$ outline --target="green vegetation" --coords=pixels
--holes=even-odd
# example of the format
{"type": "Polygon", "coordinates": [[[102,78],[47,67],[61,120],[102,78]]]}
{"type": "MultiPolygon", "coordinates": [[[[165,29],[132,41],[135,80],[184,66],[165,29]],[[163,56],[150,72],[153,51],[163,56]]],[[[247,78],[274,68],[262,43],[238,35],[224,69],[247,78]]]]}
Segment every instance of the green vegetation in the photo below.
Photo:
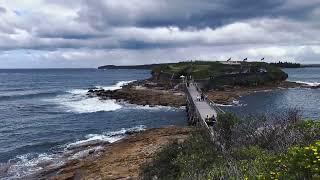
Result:
{"type": "Polygon", "coordinates": [[[207,89],[220,88],[224,86],[253,86],[262,85],[270,83],[276,83],[287,79],[288,75],[279,68],[263,62],[245,62],[229,64],[218,62],[196,61],[192,62],[184,62],[158,65],[153,67],[152,70],[153,77],[159,80],[169,81],[179,81],[181,75],[188,77],[192,76],[192,78],[199,82],[203,83],[203,87],[207,89]]]}
{"type": "Polygon", "coordinates": [[[162,150],[154,159],[151,163],[145,165],[144,171],[140,175],[145,179],[249,179],[320,179],[320,122],[314,121],[305,121],[301,120],[299,111],[295,110],[291,110],[280,115],[272,116],[249,117],[240,119],[231,114],[227,114],[219,116],[218,123],[213,130],[218,133],[215,141],[220,143],[211,143],[205,131],[200,129],[192,133],[188,139],[183,142],[174,142],[162,150]],[[226,148],[221,148],[213,144],[219,144],[226,148]]]}
{"type": "MultiPolygon", "coordinates": [[[[270,64],[263,62],[230,62],[198,61],[193,61],[189,62],[170,63],[160,64],[139,65],[131,66],[116,66],[112,65],[102,66],[98,69],[151,69],[152,71],[153,78],[158,81],[162,81],[164,86],[171,86],[177,83],[181,82],[181,75],[188,77],[192,76],[193,79],[201,83],[205,89],[219,89],[225,86],[255,86],[269,84],[273,84],[287,79],[288,75],[280,69],[278,64],[270,64]]],[[[296,65],[287,63],[286,65],[296,65]]]]}
{"type": "Polygon", "coordinates": [[[298,63],[284,62],[279,61],[278,63],[269,63],[272,65],[283,68],[300,68],[301,66],[302,65],[298,63]]]}
{"type": "Polygon", "coordinates": [[[195,79],[209,79],[211,75],[212,76],[216,76],[237,70],[239,70],[240,65],[233,66],[229,65],[225,65],[219,62],[203,61],[196,61],[192,62],[182,62],[171,64],[166,64],[160,65],[154,68],[153,67],[153,72],[170,74],[170,75],[174,74],[174,78],[179,79],[181,75],[187,76],[191,75],[195,79]]]}

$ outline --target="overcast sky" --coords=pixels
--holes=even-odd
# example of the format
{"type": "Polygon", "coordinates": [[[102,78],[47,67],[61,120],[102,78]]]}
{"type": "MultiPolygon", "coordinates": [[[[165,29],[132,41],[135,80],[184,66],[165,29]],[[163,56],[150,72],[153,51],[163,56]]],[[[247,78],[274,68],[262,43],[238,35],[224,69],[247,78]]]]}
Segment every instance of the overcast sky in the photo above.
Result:
{"type": "Polygon", "coordinates": [[[284,60],[305,63],[320,63],[320,0],[197,0],[58,0],[0,0],[0,68],[47,68],[70,67],[94,67],[107,64],[115,64],[120,65],[171,62],[194,59],[211,60],[242,59],[246,57],[250,60],[258,60],[264,57],[268,61],[284,60]]]}

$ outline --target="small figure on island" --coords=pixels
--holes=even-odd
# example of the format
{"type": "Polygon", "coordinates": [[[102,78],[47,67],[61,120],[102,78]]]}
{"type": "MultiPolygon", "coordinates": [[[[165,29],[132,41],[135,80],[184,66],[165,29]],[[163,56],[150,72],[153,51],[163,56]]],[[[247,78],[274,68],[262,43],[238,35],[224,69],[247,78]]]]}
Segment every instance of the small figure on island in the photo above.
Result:
{"type": "Polygon", "coordinates": [[[189,80],[187,83],[187,87],[189,87],[189,80]]]}

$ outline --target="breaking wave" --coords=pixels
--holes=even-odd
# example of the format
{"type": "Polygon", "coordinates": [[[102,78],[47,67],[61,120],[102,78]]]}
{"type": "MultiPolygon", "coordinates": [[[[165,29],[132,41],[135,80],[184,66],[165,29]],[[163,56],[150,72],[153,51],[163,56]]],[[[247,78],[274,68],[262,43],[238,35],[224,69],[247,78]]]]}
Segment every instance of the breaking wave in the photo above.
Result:
{"type": "MultiPolygon", "coordinates": [[[[50,101],[60,105],[66,112],[83,113],[91,113],[105,111],[115,111],[122,108],[121,104],[116,103],[116,100],[102,100],[97,97],[88,97],[87,95],[88,89],[75,89],[71,90],[66,91],[67,94],[59,95],[56,97],[52,99],[50,99],[50,101]]],[[[123,88],[121,87],[135,81],[121,81],[111,86],[96,86],[97,89],[111,90],[115,90],[123,88]]]]}
{"type": "Polygon", "coordinates": [[[298,81],[294,81],[294,82],[306,85],[311,87],[315,87],[320,86],[320,83],[318,82],[310,82],[298,81]]]}
{"type": "Polygon", "coordinates": [[[103,145],[110,143],[113,143],[124,138],[129,134],[140,132],[145,130],[146,126],[141,125],[130,128],[123,128],[119,130],[115,131],[105,132],[101,134],[90,134],[86,136],[84,140],[80,140],[69,144],[63,145],[64,149],[58,152],[54,153],[30,153],[22,155],[17,156],[6,163],[0,164],[0,179],[5,179],[7,180],[12,179],[31,178],[29,179],[35,178],[35,175],[45,170],[55,169],[61,167],[70,160],[75,159],[82,159],[92,154],[98,155],[104,148],[103,145]]]}
{"type": "Polygon", "coordinates": [[[130,83],[134,82],[135,81],[137,80],[132,80],[130,81],[120,81],[114,85],[112,86],[95,86],[95,88],[99,89],[110,90],[112,91],[120,89],[124,86],[129,84],[130,83]]]}

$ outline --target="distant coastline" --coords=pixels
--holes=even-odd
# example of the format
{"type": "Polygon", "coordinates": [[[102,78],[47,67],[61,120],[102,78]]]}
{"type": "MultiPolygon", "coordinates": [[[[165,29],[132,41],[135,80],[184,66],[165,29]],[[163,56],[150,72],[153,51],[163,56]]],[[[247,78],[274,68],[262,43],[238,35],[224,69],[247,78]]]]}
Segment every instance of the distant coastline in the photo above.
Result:
{"type": "MultiPolygon", "coordinates": [[[[175,64],[173,63],[164,63],[162,64],[152,64],[134,65],[109,65],[99,66],[98,69],[142,69],[151,70],[153,67],[161,65],[166,65],[175,64]]],[[[298,68],[315,67],[320,68],[320,64],[295,64],[299,66],[294,66],[294,68],[298,68]]],[[[285,66],[281,68],[290,68],[292,67],[287,67],[285,66]]],[[[270,63],[273,64],[279,64],[277,63],[270,63]]]]}
{"type": "Polygon", "coordinates": [[[152,69],[153,65],[154,66],[159,64],[147,64],[145,65],[131,65],[123,66],[111,65],[107,65],[98,67],[98,69],[152,69]]]}
{"type": "Polygon", "coordinates": [[[320,64],[301,64],[301,68],[311,67],[315,67],[320,68],[320,64]]]}

